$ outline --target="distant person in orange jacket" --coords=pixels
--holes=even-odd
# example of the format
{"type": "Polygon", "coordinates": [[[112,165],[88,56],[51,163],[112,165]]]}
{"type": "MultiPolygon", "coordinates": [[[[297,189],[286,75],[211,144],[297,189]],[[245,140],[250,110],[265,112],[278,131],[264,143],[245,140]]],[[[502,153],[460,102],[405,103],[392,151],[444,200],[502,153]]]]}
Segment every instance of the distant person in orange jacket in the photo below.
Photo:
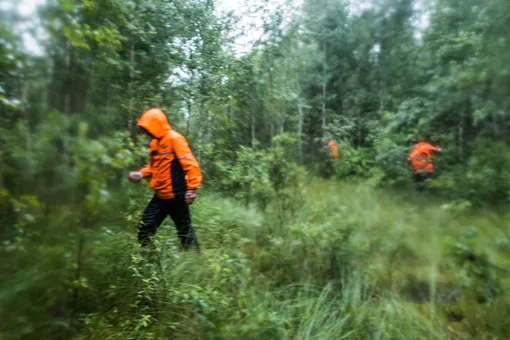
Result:
{"type": "Polygon", "coordinates": [[[152,138],[150,145],[150,163],[143,169],[129,173],[129,179],[133,182],[139,182],[144,178],[151,177],[151,188],[156,192],[144,211],[138,234],[138,238],[142,246],[146,247],[151,244],[151,237],[155,235],[157,229],[168,215],[174,221],[181,243],[185,249],[193,248],[199,251],[199,245],[192,225],[188,205],[192,204],[196,198],[196,190],[200,187],[202,180],[201,172],[198,163],[192,153],[185,138],[171,128],[165,115],[161,109],[156,108],[146,111],[137,123],[140,130],[152,138]]]}
{"type": "Polygon", "coordinates": [[[431,176],[434,172],[434,165],[432,159],[434,153],[442,152],[441,148],[436,147],[428,143],[424,142],[420,142],[415,139],[409,141],[414,148],[408,158],[408,162],[412,165],[413,169],[414,176],[415,182],[422,182],[431,176]]]}
{"type": "Polygon", "coordinates": [[[338,146],[334,140],[329,140],[327,143],[328,147],[330,148],[331,156],[332,156],[334,160],[339,160],[339,150],[338,146]]]}

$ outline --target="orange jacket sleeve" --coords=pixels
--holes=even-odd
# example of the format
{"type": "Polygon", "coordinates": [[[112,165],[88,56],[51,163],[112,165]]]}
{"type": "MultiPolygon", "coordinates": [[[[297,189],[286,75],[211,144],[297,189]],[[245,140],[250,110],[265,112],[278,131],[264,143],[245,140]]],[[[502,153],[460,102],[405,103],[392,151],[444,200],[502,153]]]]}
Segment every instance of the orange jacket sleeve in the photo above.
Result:
{"type": "Polygon", "coordinates": [[[183,169],[187,179],[187,190],[194,190],[199,189],[202,181],[202,177],[199,165],[192,153],[185,138],[179,134],[175,134],[175,139],[174,137],[173,143],[175,154],[179,161],[183,169]]]}
{"type": "Polygon", "coordinates": [[[434,146],[430,144],[427,144],[427,148],[431,151],[436,152],[441,152],[442,150],[443,149],[434,146]]]}
{"type": "Polygon", "coordinates": [[[147,166],[139,170],[143,174],[144,178],[147,177],[153,176],[152,175],[152,169],[150,165],[147,165],[147,166]]]}

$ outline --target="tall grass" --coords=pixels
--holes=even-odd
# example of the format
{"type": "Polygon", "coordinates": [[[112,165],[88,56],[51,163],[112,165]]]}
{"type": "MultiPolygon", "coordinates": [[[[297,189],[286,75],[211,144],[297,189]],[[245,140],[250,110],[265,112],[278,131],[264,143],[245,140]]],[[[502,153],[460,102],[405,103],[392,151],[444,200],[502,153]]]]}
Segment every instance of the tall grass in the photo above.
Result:
{"type": "MultiPolygon", "coordinates": [[[[156,252],[143,253],[136,244],[135,225],[148,198],[146,190],[138,189],[121,192],[122,202],[108,214],[103,214],[85,234],[85,248],[79,281],[75,279],[76,241],[56,237],[28,239],[15,245],[3,245],[1,249],[0,298],[0,338],[111,339],[413,339],[481,338],[505,339],[509,333],[510,298],[504,287],[510,283],[507,271],[510,253],[506,238],[510,231],[504,218],[488,211],[468,214],[424,196],[379,191],[364,183],[342,184],[316,180],[304,187],[294,213],[286,213],[282,223],[280,206],[273,205],[263,212],[217,194],[204,193],[192,210],[192,217],[204,250],[200,255],[181,252],[173,226],[168,220],[158,231],[156,252]],[[72,293],[77,290],[78,299],[73,302],[72,293]]],[[[52,219],[50,215],[48,230],[68,230],[75,227],[76,219],[52,219]]]]}

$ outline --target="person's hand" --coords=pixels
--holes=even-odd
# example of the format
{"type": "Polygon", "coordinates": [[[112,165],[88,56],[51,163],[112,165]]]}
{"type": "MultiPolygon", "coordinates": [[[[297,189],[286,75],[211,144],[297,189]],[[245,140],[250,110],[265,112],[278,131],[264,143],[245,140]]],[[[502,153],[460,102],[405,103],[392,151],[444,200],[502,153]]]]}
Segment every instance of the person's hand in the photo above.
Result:
{"type": "Polygon", "coordinates": [[[135,183],[141,181],[143,179],[143,175],[140,171],[136,171],[134,172],[130,172],[128,177],[130,181],[135,183]]]}
{"type": "Polygon", "coordinates": [[[189,205],[193,204],[197,196],[197,194],[195,190],[187,190],[185,194],[185,203],[189,205]]]}

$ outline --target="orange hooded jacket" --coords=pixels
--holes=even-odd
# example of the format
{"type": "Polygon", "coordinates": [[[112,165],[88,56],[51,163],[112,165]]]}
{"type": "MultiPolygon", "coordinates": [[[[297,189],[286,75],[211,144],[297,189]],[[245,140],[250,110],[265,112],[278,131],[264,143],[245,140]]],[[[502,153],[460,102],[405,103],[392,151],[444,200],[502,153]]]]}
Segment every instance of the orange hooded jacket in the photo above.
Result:
{"type": "Polygon", "coordinates": [[[185,138],[180,134],[171,128],[165,115],[161,109],[150,109],[143,114],[138,122],[138,126],[149,132],[154,138],[150,143],[150,161],[147,167],[140,170],[144,177],[151,177],[151,187],[155,192],[157,197],[164,199],[171,199],[185,194],[186,190],[198,190],[202,181],[202,176],[198,163],[192,153],[185,138]]]}
{"type": "Polygon", "coordinates": [[[408,159],[412,164],[415,174],[422,173],[428,173],[430,174],[434,172],[434,167],[432,159],[433,152],[441,152],[441,149],[434,146],[428,143],[424,142],[418,142],[415,146],[408,159]]]}
{"type": "Polygon", "coordinates": [[[339,149],[337,144],[333,140],[329,140],[328,143],[328,145],[330,149],[332,157],[336,160],[339,160],[339,149]]]}

